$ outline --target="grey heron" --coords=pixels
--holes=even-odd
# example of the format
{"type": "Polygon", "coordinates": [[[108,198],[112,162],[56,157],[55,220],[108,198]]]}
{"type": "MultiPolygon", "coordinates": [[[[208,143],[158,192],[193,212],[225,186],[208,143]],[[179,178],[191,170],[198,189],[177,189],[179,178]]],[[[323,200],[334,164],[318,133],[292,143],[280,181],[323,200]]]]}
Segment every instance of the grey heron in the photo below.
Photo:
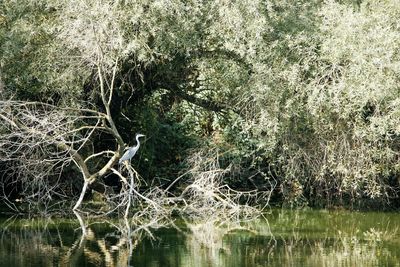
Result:
{"type": "Polygon", "coordinates": [[[136,138],[135,136],[137,142],[136,146],[130,147],[127,148],[127,150],[119,160],[119,164],[126,160],[130,160],[136,153],[138,150],[140,146],[140,142],[139,139],[140,137],[144,137],[146,135],[140,134],[136,134],[136,138]]]}

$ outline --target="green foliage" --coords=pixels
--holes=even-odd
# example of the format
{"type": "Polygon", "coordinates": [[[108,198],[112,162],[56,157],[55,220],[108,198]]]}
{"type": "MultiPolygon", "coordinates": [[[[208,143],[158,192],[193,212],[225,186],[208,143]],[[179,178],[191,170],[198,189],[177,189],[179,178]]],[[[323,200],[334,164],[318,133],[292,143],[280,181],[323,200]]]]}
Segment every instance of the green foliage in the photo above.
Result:
{"type": "Polygon", "coordinates": [[[76,94],[79,92],[78,87],[83,83],[78,80],[83,78],[85,74],[81,69],[75,69],[72,73],[71,71],[75,66],[71,66],[69,61],[62,60],[61,46],[55,39],[55,25],[57,21],[57,16],[54,7],[49,2],[43,1],[12,1],[5,0],[0,3],[0,15],[1,19],[0,28],[0,64],[2,72],[2,78],[7,86],[6,95],[21,99],[40,100],[48,102],[57,102],[60,100],[68,100],[75,99],[76,94]]]}
{"type": "Polygon", "coordinates": [[[113,67],[117,68],[116,96],[112,103],[113,115],[125,141],[131,145],[135,132],[142,132],[150,137],[144,146],[138,165],[151,179],[157,176],[171,181],[184,167],[183,160],[191,150],[204,146],[222,153],[221,161],[225,167],[231,164],[235,167],[226,180],[239,187],[250,187],[249,177],[261,179],[251,185],[262,186],[272,178],[280,185],[278,194],[288,203],[299,204],[318,202],[325,204],[348,203],[367,198],[385,202],[398,193],[400,170],[400,90],[399,86],[400,58],[400,30],[398,22],[400,7],[398,0],[368,1],[252,1],[150,0],[128,1],[95,0],[71,1],[63,0],[21,1],[4,0],[0,5],[0,65],[6,96],[14,95],[17,99],[36,99],[79,106],[96,105],[96,73],[93,66],[100,63],[106,74],[111,75],[113,67]]]}
{"type": "Polygon", "coordinates": [[[314,16],[309,15],[309,10],[278,24],[280,28],[290,27],[292,34],[277,38],[278,45],[272,50],[275,56],[269,76],[272,82],[259,82],[260,97],[256,98],[256,115],[251,121],[257,135],[264,140],[267,150],[279,165],[279,175],[282,180],[281,189],[284,196],[288,201],[297,201],[302,199],[323,200],[324,205],[330,205],[362,198],[370,198],[385,201],[393,197],[393,180],[399,177],[399,127],[400,123],[399,106],[400,93],[398,83],[399,67],[399,29],[396,22],[400,11],[398,3],[394,1],[378,2],[365,0],[356,11],[349,5],[329,1],[314,9],[314,16]],[[298,21],[297,25],[302,25],[303,15],[312,21],[305,27],[291,27],[294,19],[298,21]]]}

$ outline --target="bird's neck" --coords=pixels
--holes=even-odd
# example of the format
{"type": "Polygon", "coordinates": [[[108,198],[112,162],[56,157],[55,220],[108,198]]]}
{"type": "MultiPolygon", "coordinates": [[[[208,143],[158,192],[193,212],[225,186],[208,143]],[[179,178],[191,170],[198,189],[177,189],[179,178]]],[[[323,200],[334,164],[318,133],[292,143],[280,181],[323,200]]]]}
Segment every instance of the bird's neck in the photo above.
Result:
{"type": "Polygon", "coordinates": [[[135,147],[137,147],[137,149],[140,145],[139,136],[136,136],[136,141],[137,143],[135,147]]]}

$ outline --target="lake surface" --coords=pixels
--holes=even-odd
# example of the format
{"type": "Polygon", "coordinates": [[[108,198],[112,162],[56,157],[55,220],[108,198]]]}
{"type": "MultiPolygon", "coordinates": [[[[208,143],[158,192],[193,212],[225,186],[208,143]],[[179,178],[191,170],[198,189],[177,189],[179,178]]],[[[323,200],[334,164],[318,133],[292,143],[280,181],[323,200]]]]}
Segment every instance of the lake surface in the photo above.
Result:
{"type": "Polygon", "coordinates": [[[190,221],[178,218],[173,223],[166,226],[151,224],[147,228],[128,225],[123,221],[97,221],[85,222],[85,227],[81,228],[77,219],[61,220],[14,219],[1,218],[0,253],[0,266],[135,266],[148,267],[186,266],[190,267],[203,266],[341,266],[400,266],[400,213],[359,212],[311,210],[294,211],[284,210],[273,210],[260,218],[246,222],[190,221]]]}

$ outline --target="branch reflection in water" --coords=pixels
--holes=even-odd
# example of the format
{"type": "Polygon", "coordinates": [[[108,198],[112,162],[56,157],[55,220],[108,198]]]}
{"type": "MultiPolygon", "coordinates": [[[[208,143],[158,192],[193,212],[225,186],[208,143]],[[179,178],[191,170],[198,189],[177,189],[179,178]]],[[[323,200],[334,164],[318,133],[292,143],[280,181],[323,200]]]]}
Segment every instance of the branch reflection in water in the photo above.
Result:
{"type": "Polygon", "coordinates": [[[0,245],[0,266],[156,266],[191,266],[196,267],[209,266],[396,266],[400,260],[400,239],[399,234],[400,214],[392,213],[365,213],[310,211],[296,211],[274,210],[267,217],[244,221],[224,219],[217,215],[206,218],[176,218],[172,221],[154,219],[137,223],[126,219],[94,221],[76,212],[77,219],[70,220],[52,219],[45,220],[12,218],[2,222],[0,245]]]}
{"type": "Polygon", "coordinates": [[[13,217],[5,221],[2,226],[0,246],[0,266],[121,266],[131,266],[130,261],[132,257],[132,252],[144,237],[155,239],[151,232],[161,226],[166,226],[166,224],[161,224],[156,220],[152,220],[141,226],[132,226],[128,219],[116,220],[106,220],[91,222],[87,220],[78,212],[74,212],[78,220],[36,219],[20,219],[13,217]]]}

